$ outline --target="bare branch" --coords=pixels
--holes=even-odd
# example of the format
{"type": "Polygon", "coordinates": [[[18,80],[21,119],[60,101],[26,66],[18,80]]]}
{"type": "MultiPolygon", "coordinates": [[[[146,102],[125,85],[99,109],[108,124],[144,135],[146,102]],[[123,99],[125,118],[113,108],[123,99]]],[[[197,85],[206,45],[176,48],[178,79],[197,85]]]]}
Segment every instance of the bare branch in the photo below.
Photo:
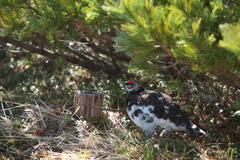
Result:
{"type": "Polygon", "coordinates": [[[177,65],[178,63],[179,62],[172,63],[174,62],[168,62],[160,61],[152,59],[147,59],[148,61],[159,64],[165,65],[165,67],[160,68],[163,69],[164,69],[173,67],[177,65]]]}
{"type": "Polygon", "coordinates": [[[38,54],[54,59],[58,57],[61,57],[67,61],[71,63],[76,64],[90,70],[95,71],[106,73],[112,75],[124,74],[129,77],[135,76],[134,75],[129,73],[126,71],[117,69],[112,65],[105,63],[104,64],[104,65],[97,64],[94,60],[89,59],[86,57],[81,57],[84,59],[82,60],[73,56],[62,54],[55,52],[55,53],[45,50],[47,49],[43,50],[35,47],[35,46],[23,43],[23,42],[13,39],[7,36],[0,36],[0,42],[5,43],[9,43],[17,47],[21,47],[21,48],[29,51],[29,52],[38,54]]]}

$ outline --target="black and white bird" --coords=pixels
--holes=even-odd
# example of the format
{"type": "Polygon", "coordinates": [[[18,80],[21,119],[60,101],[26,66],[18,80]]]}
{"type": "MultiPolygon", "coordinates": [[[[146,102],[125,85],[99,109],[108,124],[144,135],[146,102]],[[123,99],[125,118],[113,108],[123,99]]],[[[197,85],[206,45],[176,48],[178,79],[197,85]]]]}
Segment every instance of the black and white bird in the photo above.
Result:
{"type": "Polygon", "coordinates": [[[166,94],[159,92],[148,90],[144,90],[144,88],[135,81],[129,80],[124,83],[128,91],[126,99],[126,109],[129,116],[134,123],[143,130],[148,138],[152,138],[152,134],[156,132],[156,127],[160,126],[165,128],[160,135],[161,136],[175,130],[176,131],[187,131],[191,133],[195,133],[198,135],[206,135],[206,133],[190,121],[187,115],[180,105],[173,101],[172,97],[166,94]]]}

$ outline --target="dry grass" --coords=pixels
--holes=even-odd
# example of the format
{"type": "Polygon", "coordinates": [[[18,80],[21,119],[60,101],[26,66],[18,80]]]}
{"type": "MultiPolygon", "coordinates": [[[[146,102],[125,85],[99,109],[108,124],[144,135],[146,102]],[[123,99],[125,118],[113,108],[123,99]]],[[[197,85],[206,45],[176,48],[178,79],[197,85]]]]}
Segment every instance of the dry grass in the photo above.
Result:
{"type": "Polygon", "coordinates": [[[142,135],[141,131],[133,125],[127,125],[128,130],[123,124],[128,122],[122,122],[122,115],[114,112],[105,112],[101,121],[95,122],[94,119],[84,120],[73,115],[71,111],[71,107],[61,102],[54,104],[48,104],[42,101],[35,102],[32,104],[23,104],[10,101],[1,101],[0,122],[0,134],[1,138],[0,145],[0,159],[43,159],[50,160],[54,159],[58,160],[91,159],[115,159],[119,160],[130,159],[179,159],[201,159],[205,160],[210,159],[233,159],[238,157],[236,150],[232,151],[230,147],[225,147],[225,150],[221,148],[221,143],[208,141],[209,137],[204,138],[187,135],[183,133],[173,134],[164,138],[144,141],[141,141],[142,135]]]}
{"type": "Polygon", "coordinates": [[[103,118],[102,122],[88,122],[84,120],[73,117],[71,109],[66,106],[60,106],[48,105],[42,102],[34,104],[22,104],[9,101],[1,101],[2,108],[0,118],[1,141],[0,144],[0,154],[6,159],[9,157],[14,157],[26,159],[96,159],[102,157],[112,159],[126,159],[125,155],[118,154],[117,148],[115,143],[121,143],[126,136],[126,131],[117,118],[117,114],[108,113],[111,115],[112,121],[105,118],[103,118]]]}

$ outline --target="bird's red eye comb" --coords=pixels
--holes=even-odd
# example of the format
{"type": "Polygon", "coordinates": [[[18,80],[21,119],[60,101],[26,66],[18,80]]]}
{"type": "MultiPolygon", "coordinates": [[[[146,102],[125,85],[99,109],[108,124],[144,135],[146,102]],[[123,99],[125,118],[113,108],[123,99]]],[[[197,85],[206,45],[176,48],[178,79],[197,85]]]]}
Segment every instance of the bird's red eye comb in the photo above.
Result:
{"type": "Polygon", "coordinates": [[[132,80],[128,80],[127,83],[134,83],[132,80]]]}

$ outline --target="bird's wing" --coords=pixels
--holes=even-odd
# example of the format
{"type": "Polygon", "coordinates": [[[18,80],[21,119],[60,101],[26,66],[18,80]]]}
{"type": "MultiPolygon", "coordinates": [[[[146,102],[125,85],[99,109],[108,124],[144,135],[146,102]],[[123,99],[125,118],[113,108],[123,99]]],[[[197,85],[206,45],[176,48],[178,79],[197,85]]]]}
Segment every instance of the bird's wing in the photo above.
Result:
{"type": "Polygon", "coordinates": [[[168,103],[172,104],[173,103],[173,99],[170,95],[163,93],[161,93],[162,95],[168,103]]]}
{"type": "Polygon", "coordinates": [[[150,105],[154,107],[153,111],[151,112],[154,113],[159,119],[163,118],[164,119],[168,119],[172,122],[173,122],[177,125],[189,126],[191,124],[185,111],[183,110],[181,105],[173,101],[172,97],[164,93],[151,91],[146,91],[142,93],[140,93],[143,105],[150,105]]]}
{"type": "Polygon", "coordinates": [[[157,117],[160,119],[160,118],[167,119],[168,115],[168,111],[170,103],[169,104],[165,98],[162,93],[153,91],[146,90],[140,94],[140,96],[138,100],[141,103],[138,105],[145,106],[153,106],[153,108],[150,112],[154,113],[156,116],[157,117]]]}

